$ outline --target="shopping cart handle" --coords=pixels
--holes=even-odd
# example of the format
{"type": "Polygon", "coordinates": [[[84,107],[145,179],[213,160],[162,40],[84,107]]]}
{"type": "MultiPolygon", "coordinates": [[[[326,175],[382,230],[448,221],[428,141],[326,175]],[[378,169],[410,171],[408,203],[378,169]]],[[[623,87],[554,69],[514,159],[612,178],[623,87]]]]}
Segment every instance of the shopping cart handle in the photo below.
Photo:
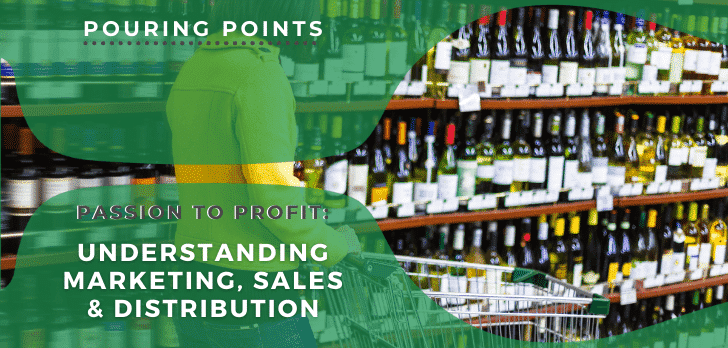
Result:
{"type": "Polygon", "coordinates": [[[343,260],[344,263],[354,267],[364,274],[368,275],[368,276],[380,279],[384,279],[388,277],[397,270],[402,271],[400,264],[392,265],[386,264],[380,261],[365,259],[354,254],[348,254],[343,260]]]}

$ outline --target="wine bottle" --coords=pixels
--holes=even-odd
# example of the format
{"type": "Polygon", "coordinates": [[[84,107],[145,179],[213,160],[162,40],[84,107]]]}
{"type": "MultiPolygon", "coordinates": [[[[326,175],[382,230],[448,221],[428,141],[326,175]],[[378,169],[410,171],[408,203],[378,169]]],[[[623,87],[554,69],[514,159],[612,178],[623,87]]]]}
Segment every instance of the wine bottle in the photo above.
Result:
{"type": "MultiPolygon", "coordinates": [[[[347,178],[347,195],[356,200],[363,205],[367,204],[368,183],[369,161],[369,153],[368,149],[369,143],[365,141],[362,145],[359,146],[349,153],[349,162],[347,178]]],[[[354,137],[362,137],[362,127],[363,121],[361,115],[356,115],[358,121],[354,125],[354,137]]]]}
{"type": "Polygon", "coordinates": [[[494,167],[493,162],[495,154],[495,148],[491,141],[493,137],[494,125],[494,117],[491,115],[485,116],[483,133],[481,138],[476,147],[477,154],[476,159],[478,165],[476,175],[476,194],[484,194],[492,192],[492,188],[494,173],[494,167]]]}
{"type": "Polygon", "coordinates": [[[626,57],[626,80],[641,80],[642,76],[643,68],[647,61],[648,51],[647,42],[648,36],[644,30],[644,19],[638,17],[639,18],[635,18],[635,27],[628,33],[626,41],[627,48],[626,57]]]}
{"type": "MultiPolygon", "coordinates": [[[[49,153],[45,158],[44,168],[40,174],[40,196],[41,204],[56,196],[70,191],[75,188],[75,176],[74,169],[67,157],[55,151],[65,152],[66,148],[65,128],[55,127],[51,131],[52,136],[51,139],[52,145],[49,153]]],[[[71,209],[72,201],[69,197],[65,199],[57,199],[51,202],[46,203],[48,206],[48,212],[66,213],[71,209]]]]}
{"type": "Polygon", "coordinates": [[[680,140],[688,152],[687,159],[683,164],[681,169],[683,174],[683,178],[687,178],[691,177],[692,171],[692,161],[698,159],[697,156],[691,160],[690,154],[694,154],[698,155],[703,152],[693,148],[697,148],[697,147],[693,138],[692,135],[695,131],[695,123],[696,119],[692,116],[686,116],[683,112],[681,118],[684,122],[680,136],[680,140]]]}
{"type": "Polygon", "coordinates": [[[455,140],[455,124],[451,121],[446,125],[445,134],[445,145],[439,158],[438,168],[437,172],[438,178],[438,199],[449,199],[457,197],[458,180],[457,169],[457,163],[454,146],[455,140]]]}
{"type": "Polygon", "coordinates": [[[716,132],[717,152],[716,156],[717,158],[717,162],[716,175],[724,177],[728,176],[728,106],[721,106],[721,113],[718,131],[716,132]]]}
{"type": "Polygon", "coordinates": [[[533,126],[531,147],[530,169],[528,183],[529,189],[534,190],[544,189],[546,186],[546,181],[547,163],[545,146],[542,140],[543,120],[543,113],[541,110],[537,110],[532,114],[533,122],[533,126]]]}
{"type": "Polygon", "coordinates": [[[12,229],[15,231],[23,231],[27,225],[28,221],[39,205],[40,184],[38,167],[35,163],[34,148],[34,136],[28,127],[19,128],[18,135],[16,166],[10,173],[6,181],[6,189],[9,194],[8,201],[8,206],[12,229]]]}
{"type": "Polygon", "coordinates": [[[711,236],[709,214],[710,208],[708,204],[703,204],[701,211],[700,220],[695,224],[698,231],[700,246],[700,251],[698,261],[698,268],[705,269],[711,265],[713,246],[711,242],[711,236]]]}
{"type": "Polygon", "coordinates": [[[668,205],[662,211],[663,216],[660,237],[660,247],[659,245],[660,261],[658,267],[659,274],[667,275],[673,272],[674,259],[673,246],[673,232],[672,228],[673,222],[672,206],[668,205]]]}
{"type": "Polygon", "coordinates": [[[673,221],[673,225],[672,229],[673,233],[673,265],[672,272],[675,273],[686,270],[686,234],[684,230],[683,215],[684,217],[684,207],[681,203],[677,203],[675,207],[675,215],[673,221]]]}
{"type": "Polygon", "coordinates": [[[680,179],[684,177],[683,166],[688,162],[689,148],[680,140],[680,125],[681,119],[679,115],[675,115],[672,119],[672,124],[670,138],[668,144],[668,151],[667,155],[668,159],[667,176],[668,180],[680,179]]]}
{"type": "Polygon", "coordinates": [[[408,33],[405,29],[404,20],[402,13],[402,6],[403,0],[393,0],[392,15],[387,30],[387,37],[392,39],[388,44],[387,65],[386,70],[389,78],[394,79],[400,79],[407,73],[408,65],[407,57],[408,53],[408,33]]]}
{"type": "Polygon", "coordinates": [[[547,141],[547,152],[548,165],[547,188],[550,191],[558,191],[563,187],[564,165],[565,158],[564,149],[561,140],[560,130],[561,116],[560,112],[556,111],[551,115],[550,137],[547,141]]]}
{"type": "Polygon", "coordinates": [[[631,111],[630,124],[630,131],[626,142],[625,161],[626,166],[625,170],[626,176],[625,181],[628,183],[644,182],[643,175],[640,175],[640,160],[637,145],[637,136],[639,121],[639,116],[633,111],[631,111]]]}
{"type": "Polygon", "coordinates": [[[592,10],[586,10],[584,13],[584,18],[581,43],[581,53],[579,59],[578,82],[582,84],[593,85],[596,81],[596,67],[595,31],[592,30],[594,16],[592,10]]]}
{"type": "Polygon", "coordinates": [[[546,49],[545,59],[542,68],[542,83],[549,84],[558,83],[559,69],[559,65],[562,58],[562,54],[561,43],[558,35],[559,15],[559,9],[549,9],[549,16],[547,28],[549,29],[548,36],[548,45],[546,49]]]}
{"type": "Polygon", "coordinates": [[[569,109],[567,112],[565,128],[564,134],[565,138],[564,147],[564,157],[565,159],[563,179],[565,188],[574,188],[579,186],[579,167],[578,148],[576,134],[576,115],[574,109],[569,109]]]}
{"type": "Polygon", "coordinates": [[[471,197],[475,194],[476,184],[476,176],[478,168],[477,153],[475,134],[475,130],[478,118],[477,113],[471,113],[468,117],[465,132],[465,143],[460,147],[457,162],[457,174],[458,178],[457,193],[457,197],[471,197]]]}
{"type": "Polygon", "coordinates": [[[685,50],[685,46],[679,30],[675,29],[681,27],[682,21],[680,15],[673,15],[671,28],[673,28],[672,36],[670,39],[670,46],[672,50],[668,80],[672,83],[681,83],[683,78],[683,73],[685,50]]]}
{"type": "MultiPolygon", "coordinates": [[[[439,242],[437,250],[433,253],[432,259],[442,261],[450,261],[450,256],[448,251],[449,225],[445,224],[440,226],[438,233],[438,238],[439,242]]],[[[445,292],[449,291],[449,282],[442,282],[443,276],[447,275],[449,267],[437,265],[429,267],[429,274],[435,276],[430,279],[432,290],[438,292],[445,292]]]]}
{"type": "Polygon", "coordinates": [[[521,235],[520,244],[520,250],[519,250],[517,263],[518,267],[529,269],[534,269],[536,265],[536,261],[534,257],[534,253],[531,244],[532,221],[529,217],[521,219],[520,231],[521,235]]]}
{"type": "Polygon", "coordinates": [[[349,4],[348,20],[345,22],[348,27],[346,30],[342,39],[342,48],[341,46],[343,60],[342,65],[343,69],[342,76],[344,81],[351,83],[364,80],[365,60],[365,55],[366,51],[364,30],[361,19],[362,14],[361,11],[360,0],[351,0],[349,4]]]}
{"type": "Polygon", "coordinates": [[[447,82],[454,84],[466,84],[470,82],[470,52],[471,38],[473,34],[472,27],[468,25],[467,16],[467,4],[459,4],[456,16],[457,22],[460,26],[458,30],[452,34],[452,55],[447,77],[447,82]]]}
{"type": "Polygon", "coordinates": [[[693,134],[694,146],[690,148],[689,158],[690,164],[690,177],[699,179],[703,178],[703,172],[708,152],[707,139],[704,130],[704,124],[705,120],[703,116],[697,116],[697,120],[693,134]]]}
{"type": "Polygon", "coordinates": [[[602,260],[602,239],[598,229],[598,213],[596,209],[591,209],[588,213],[588,240],[586,249],[587,257],[584,258],[583,276],[583,280],[586,285],[594,285],[598,283],[600,279],[600,267],[602,260]]]}
{"type": "Polygon", "coordinates": [[[515,251],[516,228],[512,221],[509,221],[504,229],[504,250],[505,262],[507,266],[512,267],[517,267],[517,257],[515,251]]]}
{"type": "Polygon", "coordinates": [[[337,154],[333,156],[326,158],[326,167],[324,173],[324,190],[327,191],[325,197],[328,206],[333,208],[335,207],[340,208],[345,206],[347,201],[345,196],[347,185],[348,161],[342,139],[343,116],[338,115],[333,117],[331,127],[331,141],[337,154]]]}
{"type": "Polygon", "coordinates": [[[407,139],[407,124],[403,121],[398,122],[397,143],[393,156],[392,172],[391,173],[392,177],[390,181],[392,182],[391,187],[386,190],[390,192],[390,202],[394,204],[405,204],[413,201],[413,190],[414,184],[412,181],[412,170],[408,152],[407,139]]]}
{"type": "Polygon", "coordinates": [[[698,50],[699,39],[692,35],[691,33],[695,33],[696,20],[696,16],[690,14],[687,18],[687,23],[686,32],[682,33],[682,41],[685,48],[683,66],[683,79],[690,80],[695,80],[699,79],[699,75],[696,73],[698,56],[699,48],[698,50]]]}
{"type": "Polygon", "coordinates": [[[579,50],[576,41],[575,19],[576,13],[574,10],[569,10],[567,14],[567,25],[563,45],[564,45],[563,58],[559,64],[559,83],[564,84],[573,84],[577,83],[579,62],[579,50]]]}
{"type": "Polygon", "coordinates": [[[625,183],[626,169],[626,151],[624,139],[624,115],[617,111],[615,111],[616,120],[615,125],[615,131],[613,140],[609,148],[608,182],[609,186],[619,187],[625,183]]]}
{"type": "Polygon", "coordinates": [[[551,273],[558,279],[565,281],[567,281],[568,268],[567,251],[567,245],[564,240],[565,218],[557,218],[555,222],[553,231],[554,237],[550,253],[551,269],[551,273]]]}
{"type": "Polygon", "coordinates": [[[539,215],[538,226],[536,252],[536,262],[535,269],[541,272],[546,273],[550,273],[551,264],[550,261],[550,257],[548,247],[549,226],[546,220],[546,215],[539,215]]]}
{"type": "Polygon", "coordinates": [[[512,190],[514,168],[513,149],[510,139],[511,129],[511,115],[510,110],[506,110],[502,122],[501,140],[495,151],[494,168],[493,191],[497,193],[502,192],[511,192],[512,190]]]}
{"type": "Polygon", "coordinates": [[[511,52],[510,51],[511,44],[510,43],[507,24],[507,16],[508,12],[505,10],[501,10],[498,14],[498,27],[496,31],[495,39],[491,64],[490,84],[496,86],[501,86],[506,84],[509,76],[511,52]]]}
{"type": "Polygon", "coordinates": [[[710,41],[706,39],[709,35],[710,18],[706,15],[698,17],[698,38],[696,64],[695,72],[698,79],[706,81],[708,80],[712,80],[711,69],[713,62],[713,48],[710,41]]]}
{"type": "MultiPolygon", "coordinates": [[[[464,224],[458,224],[454,233],[452,247],[449,258],[451,261],[460,262],[465,262],[466,256],[464,249],[465,229],[464,224]]],[[[449,291],[457,293],[466,293],[468,283],[466,267],[450,267],[449,291]]],[[[461,298],[450,298],[448,301],[450,305],[460,305],[465,304],[465,299],[461,298]]]]}
{"type": "Polygon", "coordinates": [[[619,227],[621,235],[620,252],[621,274],[624,279],[630,279],[631,273],[633,253],[632,252],[632,245],[630,236],[633,232],[631,226],[630,214],[630,209],[624,209],[622,216],[622,221],[619,227]]]}
{"type": "Polygon", "coordinates": [[[597,110],[595,114],[596,123],[595,128],[595,136],[592,143],[593,150],[592,171],[592,180],[594,185],[604,185],[608,183],[608,151],[607,153],[608,146],[604,137],[605,125],[605,118],[601,111],[597,110]]]}
{"type": "Polygon", "coordinates": [[[474,25],[475,29],[474,41],[471,45],[470,70],[470,83],[475,83],[482,82],[486,84],[489,82],[489,77],[491,65],[491,29],[490,20],[491,22],[490,6],[486,5],[481,5],[481,10],[480,17],[474,25]]]}
{"type": "Polygon", "coordinates": [[[386,204],[389,196],[388,192],[387,177],[387,168],[385,160],[385,153],[383,141],[383,129],[382,125],[376,125],[373,137],[373,142],[372,155],[370,159],[368,178],[368,186],[370,189],[368,202],[371,204],[386,204]]]}
{"type": "Polygon", "coordinates": [[[596,79],[595,94],[603,96],[608,94],[609,90],[609,85],[613,82],[612,65],[612,48],[610,38],[610,26],[609,11],[603,11],[600,26],[600,31],[598,39],[598,43],[596,49],[597,64],[596,73],[596,79]]]}
{"type": "Polygon", "coordinates": [[[613,83],[618,84],[624,83],[626,79],[626,49],[624,41],[624,33],[625,15],[617,12],[614,25],[614,33],[612,41],[613,46],[612,53],[613,56],[612,61],[612,75],[613,83]]]}
{"type": "Polygon", "coordinates": [[[435,155],[435,138],[434,133],[435,125],[435,121],[429,121],[427,129],[427,134],[424,139],[425,143],[425,157],[418,161],[418,165],[414,170],[414,200],[417,202],[428,202],[437,199],[438,188],[437,179],[437,159],[435,155]]]}
{"type": "Polygon", "coordinates": [[[727,240],[726,235],[728,227],[723,219],[725,212],[725,200],[721,199],[718,199],[715,206],[715,211],[714,218],[710,223],[710,242],[712,245],[712,260],[714,264],[721,265],[725,263],[726,249],[726,244],[727,240]]]}
{"type": "Polygon", "coordinates": [[[708,108],[706,112],[708,116],[707,131],[705,134],[705,143],[707,150],[702,176],[703,179],[712,179],[716,177],[717,160],[717,156],[719,152],[719,148],[716,136],[716,127],[717,129],[716,115],[708,108]]]}
{"type": "Polygon", "coordinates": [[[570,234],[568,262],[569,262],[568,268],[567,279],[568,282],[577,287],[581,287],[582,283],[582,274],[584,267],[584,253],[579,235],[581,220],[578,215],[574,215],[570,221],[570,234]]]}
{"type": "Polygon", "coordinates": [[[516,126],[517,128],[516,137],[512,147],[513,149],[513,174],[512,191],[525,191],[529,189],[528,183],[529,183],[531,171],[531,150],[530,146],[526,140],[528,119],[526,111],[522,110],[518,116],[516,126]]]}
{"type": "MultiPolygon", "coordinates": [[[[654,168],[655,166],[654,175],[654,182],[660,183],[667,180],[667,166],[668,162],[667,155],[667,149],[668,141],[665,132],[667,119],[664,115],[660,115],[657,119],[657,128],[656,126],[657,133],[654,139],[654,168]]],[[[652,114],[649,112],[648,117],[652,114]]]]}
{"type": "MultiPolygon", "coordinates": [[[[486,256],[482,249],[482,243],[483,233],[481,221],[478,221],[473,224],[473,235],[472,244],[468,251],[467,255],[465,256],[465,260],[467,263],[480,264],[485,264],[486,256]]],[[[468,287],[471,292],[476,290],[478,285],[480,282],[484,283],[481,278],[485,276],[485,271],[480,269],[469,267],[467,270],[467,278],[469,279],[469,283],[468,287]]]]}
{"type": "Polygon", "coordinates": [[[583,110],[580,126],[581,127],[577,150],[578,156],[578,183],[579,187],[592,187],[593,183],[593,154],[590,141],[590,117],[588,108],[583,110]]]}
{"type": "Polygon", "coordinates": [[[510,42],[512,44],[509,74],[508,79],[508,84],[519,85],[523,85],[527,83],[527,70],[528,54],[525,33],[525,17],[526,7],[521,7],[513,10],[515,12],[515,20],[513,24],[513,36],[510,42]]]}
{"type": "MultiPolygon", "coordinates": [[[[538,85],[542,83],[542,68],[545,55],[545,47],[543,33],[542,35],[543,22],[542,18],[543,12],[541,7],[534,7],[531,21],[532,25],[530,39],[528,54],[528,64],[527,81],[529,85],[534,86],[538,85]]],[[[535,91],[531,93],[535,95],[535,91]]]]}

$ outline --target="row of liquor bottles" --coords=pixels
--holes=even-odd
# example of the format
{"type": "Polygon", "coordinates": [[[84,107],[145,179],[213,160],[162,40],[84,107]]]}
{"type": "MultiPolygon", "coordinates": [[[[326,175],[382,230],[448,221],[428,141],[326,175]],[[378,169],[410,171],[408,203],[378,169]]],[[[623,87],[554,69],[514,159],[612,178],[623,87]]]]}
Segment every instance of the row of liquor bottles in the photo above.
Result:
{"type": "Polygon", "coordinates": [[[639,343],[643,346],[652,346],[679,347],[691,347],[707,343],[707,347],[717,347],[724,346],[728,340],[726,336],[726,330],[724,318],[726,311],[723,305],[726,301],[724,284],[718,286],[641,300],[633,304],[619,306],[612,304],[609,315],[601,321],[600,338],[612,337],[635,331],[705,309],[716,306],[716,315],[718,319],[714,322],[709,315],[696,315],[686,323],[679,326],[677,332],[663,332],[658,336],[648,336],[643,332],[637,333],[634,341],[639,343]]]}
{"type": "MultiPolygon", "coordinates": [[[[722,91],[701,82],[680,86],[679,90],[671,89],[670,84],[678,84],[684,81],[728,80],[728,50],[725,45],[707,40],[709,32],[715,38],[725,37],[728,29],[728,19],[703,13],[698,15],[683,12],[671,14],[670,9],[649,15],[652,22],[644,22],[648,15],[646,10],[639,10],[634,17],[623,14],[580,8],[553,8],[529,7],[501,11],[491,16],[484,16],[476,22],[465,24],[429,50],[426,61],[417,62],[410,79],[430,82],[429,97],[443,97],[443,91],[438,85],[480,83],[493,86],[520,86],[559,85],[561,90],[559,96],[564,95],[564,85],[580,85],[572,95],[600,95],[615,94],[610,87],[616,86],[616,94],[621,94],[625,81],[639,81],[643,82],[634,93],[709,93],[722,91]],[[667,26],[657,26],[655,19],[667,26]]],[[[520,95],[507,95],[525,97],[545,94],[534,87],[520,95]]],[[[457,18],[466,18],[466,7],[461,6],[457,18]]],[[[554,96],[547,92],[544,96],[554,96]]]]}
{"type": "MultiPolygon", "coordinates": [[[[2,210],[2,232],[23,231],[30,218],[40,204],[57,195],[77,189],[104,186],[166,184],[176,182],[173,165],[138,164],[114,162],[102,162],[79,160],[62,155],[43,146],[24,123],[14,120],[3,119],[2,210]]],[[[157,191],[145,189],[137,190],[145,194],[136,198],[151,201],[175,203],[178,199],[176,189],[170,184],[157,191]]],[[[100,136],[90,129],[85,136],[83,146],[93,152],[98,150],[100,136]]],[[[58,128],[53,130],[56,144],[61,152],[65,149],[64,138],[65,129],[58,128]]],[[[115,150],[124,152],[123,139],[115,137],[118,142],[115,150]]],[[[100,197],[83,197],[76,197],[80,201],[101,201],[100,197]]],[[[102,195],[101,191],[85,191],[84,195],[102,195]]],[[[129,186],[128,199],[139,195],[133,195],[133,186],[129,186]]],[[[108,157],[113,160],[115,154],[111,151],[108,157]]]]}
{"type": "MultiPolygon", "coordinates": [[[[464,113],[433,110],[387,112],[373,131],[368,141],[349,153],[318,160],[310,160],[297,163],[296,174],[306,186],[348,195],[366,205],[394,204],[400,205],[475,196],[483,194],[537,190],[556,191],[606,185],[617,187],[627,184],[661,182],[674,180],[724,178],[728,173],[728,106],[706,107],[676,108],[634,107],[621,109],[513,110],[464,113]]],[[[333,126],[326,127],[331,146],[341,143],[341,116],[314,116],[320,121],[333,126]]],[[[314,156],[322,141],[311,141],[312,149],[298,148],[314,156]]],[[[305,132],[318,137],[319,131],[305,132]]]]}
{"type": "MultiPolygon", "coordinates": [[[[726,244],[725,199],[718,199],[710,203],[696,203],[643,207],[598,213],[595,209],[587,212],[562,214],[503,221],[478,222],[467,224],[428,226],[420,230],[392,232],[388,239],[394,254],[500,266],[519,267],[541,271],[576,286],[590,286],[606,282],[610,289],[625,280],[643,280],[662,275],[682,274],[684,281],[688,271],[705,270],[714,265],[723,265],[726,261],[726,244]]],[[[406,263],[402,266],[410,273],[413,280],[420,288],[446,292],[478,292],[469,288],[477,278],[485,276],[485,282],[497,282],[486,273],[466,272],[465,268],[415,265],[406,263]]]]}
{"type": "MultiPolygon", "coordinates": [[[[641,10],[632,14],[638,17],[583,8],[547,7],[519,8],[492,14],[489,6],[483,5],[476,11],[474,4],[443,2],[437,7],[432,0],[419,0],[409,4],[379,0],[321,0],[322,34],[317,45],[295,46],[296,52],[283,52],[281,63],[298,98],[383,98],[391,93],[442,98],[448,85],[483,84],[490,86],[526,86],[525,95],[520,87],[510,95],[503,88],[501,96],[552,96],[532,86],[551,85],[550,90],[578,84],[579,95],[622,94],[624,80],[645,81],[638,92],[655,93],[728,93],[728,50],[725,45],[706,40],[705,36],[724,37],[728,31],[728,17],[710,17],[708,13],[688,14],[682,8],[679,14],[671,14],[669,7],[649,17],[670,26],[657,26],[654,22],[644,23],[648,12],[641,10]],[[404,75],[406,82],[419,82],[418,87],[396,88],[404,75]],[[699,81],[720,80],[712,86],[699,81]],[[693,82],[671,90],[684,80],[693,82]],[[478,21],[468,23],[468,19],[479,17],[478,21]]],[[[190,28],[185,36],[148,41],[121,32],[111,40],[123,45],[84,45],[77,16],[59,16],[71,30],[48,30],[43,23],[31,23],[37,30],[11,30],[5,45],[10,68],[5,67],[4,80],[10,81],[14,75],[33,79],[33,83],[24,83],[23,99],[35,103],[86,100],[108,101],[110,96],[123,100],[162,100],[183,64],[207,38],[194,36],[190,28]],[[56,52],[57,62],[49,61],[49,54],[56,52]]],[[[177,20],[208,16],[210,4],[202,0],[194,2],[170,2],[144,1],[138,7],[156,9],[145,16],[151,19],[168,14],[177,20]]],[[[129,14],[132,2],[108,5],[113,14],[129,14]]],[[[88,5],[84,2],[64,1],[60,13],[88,5]]],[[[55,10],[50,4],[34,4],[29,7],[42,12],[55,10]]],[[[93,10],[104,14],[105,1],[98,1],[93,10]]]]}

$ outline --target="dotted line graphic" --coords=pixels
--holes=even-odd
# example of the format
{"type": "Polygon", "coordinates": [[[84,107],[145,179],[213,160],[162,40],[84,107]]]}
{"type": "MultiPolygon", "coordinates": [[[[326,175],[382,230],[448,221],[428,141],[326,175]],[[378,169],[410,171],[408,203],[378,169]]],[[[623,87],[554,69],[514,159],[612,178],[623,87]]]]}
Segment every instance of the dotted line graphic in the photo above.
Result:
{"type": "MultiPolygon", "coordinates": [[[[167,44],[184,46],[185,45],[194,45],[194,41],[169,41],[171,42],[163,41],[162,42],[156,41],[135,41],[137,42],[129,41],[99,41],[101,42],[93,41],[84,41],[84,45],[90,45],[94,46],[99,45],[105,46],[108,42],[109,45],[117,45],[121,46],[126,45],[130,46],[135,45],[139,46],[144,45],[169,45],[167,44]]],[[[251,45],[265,45],[265,41],[260,41],[257,43],[254,41],[240,41],[242,42],[234,41],[230,42],[226,41],[222,42],[218,41],[213,42],[209,41],[204,42],[207,46],[214,45],[218,46],[222,44],[226,46],[228,45],[237,46],[239,42],[240,46],[251,45]]],[[[312,42],[304,41],[301,42],[297,41],[292,42],[290,41],[278,41],[274,43],[273,41],[268,41],[267,45],[300,45],[309,45],[307,44],[316,45],[316,41],[310,41],[312,42]]],[[[198,46],[202,46],[204,41],[197,41],[198,46]]]]}

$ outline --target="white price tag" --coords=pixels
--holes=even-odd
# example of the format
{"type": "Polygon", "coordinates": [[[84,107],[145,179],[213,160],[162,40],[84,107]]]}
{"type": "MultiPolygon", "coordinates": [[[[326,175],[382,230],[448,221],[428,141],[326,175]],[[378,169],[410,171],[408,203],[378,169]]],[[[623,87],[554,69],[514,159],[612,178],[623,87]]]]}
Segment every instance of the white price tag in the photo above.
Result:
{"type": "Polygon", "coordinates": [[[618,196],[622,197],[626,197],[631,195],[633,184],[625,184],[619,188],[618,195],[618,196]]]}
{"type": "Polygon", "coordinates": [[[509,193],[505,196],[505,200],[504,205],[507,207],[511,207],[520,205],[520,193],[516,192],[511,192],[513,193],[509,193]]]}
{"type": "Polygon", "coordinates": [[[471,211],[473,210],[477,210],[484,209],[483,207],[484,203],[484,199],[485,195],[475,195],[468,200],[467,209],[471,211]]]}
{"type": "Polygon", "coordinates": [[[702,183],[701,179],[692,179],[690,183],[690,190],[693,191],[697,191],[701,189],[702,183]]]}
{"type": "Polygon", "coordinates": [[[724,275],[728,274],[728,263],[726,263],[722,265],[722,267],[721,274],[724,275]]]}
{"type": "Polygon", "coordinates": [[[450,98],[458,98],[460,95],[465,89],[465,85],[463,84],[450,84],[452,85],[448,86],[447,93],[447,97],[450,98]]]}
{"type": "Polygon", "coordinates": [[[550,96],[555,97],[560,97],[564,95],[564,84],[558,83],[556,83],[552,85],[550,96]]]}
{"type": "Polygon", "coordinates": [[[584,96],[589,96],[593,95],[595,87],[593,83],[585,83],[587,84],[582,84],[581,89],[581,95],[584,96]]]}
{"type": "Polygon", "coordinates": [[[443,212],[454,212],[458,210],[459,206],[459,199],[457,198],[449,198],[444,201],[443,208],[443,212]]]}
{"type": "Polygon", "coordinates": [[[516,86],[515,97],[525,98],[529,96],[530,94],[530,86],[526,84],[522,84],[524,85],[518,85],[516,86]]]}
{"type": "Polygon", "coordinates": [[[678,193],[682,191],[682,181],[678,180],[673,180],[671,183],[670,189],[670,193],[678,193]]]}
{"type": "Polygon", "coordinates": [[[426,212],[429,214],[434,214],[441,213],[443,212],[444,204],[444,200],[441,200],[437,199],[428,203],[426,208],[426,212]]]}
{"type": "Polygon", "coordinates": [[[516,86],[511,84],[507,84],[509,85],[504,85],[501,89],[501,91],[500,96],[504,98],[516,97],[516,86]]]}
{"type": "Polygon", "coordinates": [[[534,190],[533,193],[532,204],[542,204],[546,202],[546,197],[547,191],[545,190],[534,190]]]}
{"type": "Polygon", "coordinates": [[[611,95],[618,96],[622,94],[623,88],[623,84],[621,83],[616,83],[612,85],[611,84],[609,91],[609,95],[611,95]]]}
{"type": "Polygon", "coordinates": [[[581,200],[581,189],[577,188],[572,188],[568,193],[568,197],[567,197],[569,201],[576,201],[581,200]]]}
{"type": "Polygon", "coordinates": [[[659,193],[670,193],[671,183],[670,181],[667,181],[665,182],[660,183],[659,189],[659,193]]]}
{"type": "Polygon", "coordinates": [[[464,90],[459,94],[458,98],[459,104],[459,108],[461,112],[473,112],[481,110],[481,103],[480,96],[477,90],[469,88],[464,90]]]}
{"type": "Polygon", "coordinates": [[[566,95],[569,96],[577,96],[581,95],[581,86],[578,84],[571,84],[567,86],[566,91],[566,95]]]}
{"type": "Polygon", "coordinates": [[[626,305],[633,304],[637,302],[636,294],[636,290],[634,287],[634,280],[627,280],[621,285],[620,294],[620,305],[626,305]]]}
{"type": "Polygon", "coordinates": [[[608,186],[604,186],[599,188],[597,192],[596,207],[599,212],[609,211],[613,210],[613,206],[614,200],[609,187],[608,186]]]}
{"type": "Polygon", "coordinates": [[[492,98],[492,92],[493,86],[489,84],[485,85],[482,81],[478,83],[478,88],[480,97],[483,98],[492,98]]]}
{"type": "Polygon", "coordinates": [[[422,81],[412,81],[409,85],[406,94],[410,96],[421,96],[425,94],[426,90],[426,83],[422,81]]]}
{"type": "Polygon", "coordinates": [[[367,207],[369,210],[371,214],[374,219],[382,219],[387,217],[388,215],[388,210],[389,210],[387,205],[380,205],[376,206],[369,206],[367,207]]]}
{"type": "Polygon", "coordinates": [[[583,187],[585,188],[581,188],[581,199],[584,200],[589,200],[593,199],[595,190],[594,189],[593,187],[583,187]]]}
{"type": "Polygon", "coordinates": [[[603,295],[604,293],[604,284],[597,284],[591,289],[591,293],[596,294],[603,295]]]}
{"type": "Polygon", "coordinates": [[[415,204],[412,202],[408,203],[405,203],[401,205],[401,206],[397,208],[397,217],[400,218],[409,217],[414,216],[415,212],[415,204]]]}
{"type": "Polygon", "coordinates": [[[702,90],[703,85],[703,81],[701,80],[693,80],[692,83],[692,87],[691,92],[696,93],[700,93],[702,90]]]}
{"type": "Polygon", "coordinates": [[[711,267],[709,271],[709,277],[713,277],[720,276],[723,269],[722,265],[718,265],[711,267]]]}
{"type": "Polygon", "coordinates": [[[681,271],[679,272],[670,274],[665,277],[665,284],[670,284],[682,282],[685,278],[686,273],[684,272],[686,271],[681,271]]]}
{"type": "Polygon", "coordinates": [[[644,184],[642,183],[634,183],[630,193],[633,196],[637,196],[642,194],[644,188],[644,184]]]}
{"type": "Polygon", "coordinates": [[[638,93],[643,94],[650,94],[655,93],[655,91],[657,87],[658,86],[656,81],[644,81],[638,84],[638,93]]]}
{"type": "Polygon", "coordinates": [[[690,275],[690,280],[692,280],[693,281],[702,279],[704,275],[703,269],[697,269],[693,271],[692,271],[690,275]]]}
{"type": "Polygon", "coordinates": [[[529,205],[533,204],[534,192],[532,191],[524,191],[522,192],[521,193],[521,198],[520,196],[521,205],[529,205]]]}
{"type": "Polygon", "coordinates": [[[684,81],[681,83],[680,84],[678,89],[679,93],[689,93],[692,89],[692,83],[689,81],[684,81]]]}
{"type": "Polygon", "coordinates": [[[539,97],[547,97],[551,96],[551,92],[552,86],[551,84],[541,84],[536,87],[536,96],[539,97]]]}
{"type": "Polygon", "coordinates": [[[648,195],[652,195],[657,194],[659,193],[660,183],[652,182],[647,187],[645,193],[648,195]]]}
{"type": "Polygon", "coordinates": [[[643,286],[646,288],[651,288],[663,286],[665,282],[665,276],[664,274],[660,274],[655,277],[648,278],[643,282],[643,286]]]}
{"type": "Polygon", "coordinates": [[[484,208],[487,209],[493,209],[497,207],[498,198],[497,195],[493,194],[489,194],[484,196],[484,208]]]}
{"type": "Polygon", "coordinates": [[[560,192],[559,190],[550,190],[546,192],[548,193],[547,194],[545,202],[548,203],[554,203],[558,201],[560,192]]]}

